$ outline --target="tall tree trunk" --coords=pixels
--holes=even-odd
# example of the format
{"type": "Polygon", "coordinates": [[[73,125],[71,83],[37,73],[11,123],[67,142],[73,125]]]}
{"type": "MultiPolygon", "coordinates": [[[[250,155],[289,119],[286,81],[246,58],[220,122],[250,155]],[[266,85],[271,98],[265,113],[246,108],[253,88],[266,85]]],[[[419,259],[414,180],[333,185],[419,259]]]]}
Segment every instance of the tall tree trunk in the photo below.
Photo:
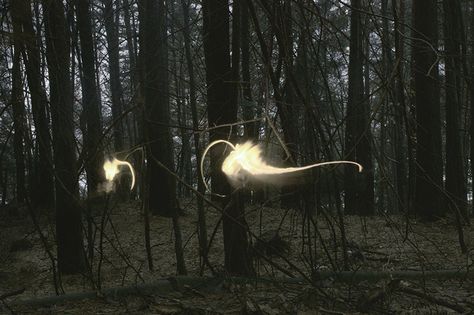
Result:
{"type": "MultiPolygon", "coordinates": [[[[289,159],[285,156],[287,166],[296,165],[298,161],[299,145],[299,134],[297,124],[299,117],[296,106],[295,87],[291,81],[294,69],[293,62],[293,42],[292,26],[291,1],[287,0],[279,2],[274,2],[275,8],[275,20],[274,31],[277,38],[279,53],[282,57],[285,80],[283,87],[283,101],[278,109],[284,135],[284,141],[291,155],[289,159]]],[[[293,185],[283,186],[282,191],[281,206],[284,208],[301,208],[300,197],[301,197],[296,186],[293,185]]]]}
{"type": "MultiPolygon", "coordinates": [[[[126,35],[127,47],[129,60],[130,74],[130,91],[132,100],[136,98],[137,88],[138,84],[137,67],[137,55],[136,46],[134,40],[135,35],[130,22],[130,15],[132,8],[128,0],[123,0],[123,11],[126,35]]],[[[130,143],[136,144],[140,142],[137,121],[139,120],[136,113],[134,111],[133,116],[129,117],[129,122],[131,130],[131,134],[129,134],[130,139],[131,139],[130,143]]]]}
{"type": "Polygon", "coordinates": [[[462,136],[460,132],[461,109],[462,79],[461,47],[462,41],[460,34],[462,34],[462,15],[456,14],[460,11],[460,4],[459,0],[443,0],[444,16],[444,28],[446,64],[446,76],[445,81],[446,101],[446,190],[449,196],[448,206],[454,211],[458,211],[463,216],[464,220],[468,221],[469,217],[467,209],[467,192],[464,161],[464,156],[462,146],[462,136]]]}
{"type": "MultiPolygon", "coordinates": [[[[229,10],[228,1],[216,0],[203,0],[203,11],[204,21],[203,26],[204,48],[206,69],[208,118],[209,127],[235,122],[237,117],[236,101],[230,97],[235,94],[227,82],[231,79],[232,71],[230,65],[229,36],[229,10]]],[[[220,168],[225,154],[225,146],[219,145],[214,148],[211,153],[211,176],[212,192],[229,196],[223,201],[224,207],[223,220],[225,263],[225,270],[231,274],[250,275],[253,271],[248,249],[247,229],[241,196],[239,191],[232,193],[229,184],[220,168]]],[[[225,127],[211,130],[209,137],[210,141],[227,138],[232,135],[229,127],[225,127]]]]}
{"type": "MultiPolygon", "coordinates": [[[[231,123],[236,120],[236,110],[231,107],[232,103],[230,98],[231,92],[229,82],[231,77],[229,39],[229,22],[228,1],[220,2],[218,4],[216,0],[204,0],[203,4],[204,24],[203,35],[206,70],[208,114],[208,123],[210,128],[214,127],[218,125],[231,123]]],[[[225,150],[225,145],[218,145],[210,152],[211,174],[211,188],[213,193],[217,194],[228,195],[230,191],[230,187],[224,175],[220,170],[220,166],[223,161],[225,150]]],[[[230,128],[224,127],[211,130],[209,137],[210,142],[220,139],[225,139],[229,138],[230,128]]]]}
{"type": "Polygon", "coordinates": [[[174,172],[174,155],[170,128],[168,60],[166,6],[164,1],[141,0],[140,20],[142,24],[140,36],[141,57],[143,64],[147,66],[143,74],[143,86],[145,101],[145,116],[146,122],[145,127],[147,147],[147,176],[149,189],[148,200],[150,209],[154,214],[173,218],[173,222],[175,234],[175,246],[178,270],[178,274],[186,274],[186,270],[183,257],[181,239],[181,233],[179,228],[175,178],[155,162],[159,161],[170,170],[174,172]]]}
{"type": "MultiPolygon", "coordinates": [[[[102,0],[104,4],[104,24],[106,32],[109,73],[109,83],[111,95],[111,107],[113,123],[113,134],[114,148],[116,152],[121,152],[117,158],[123,158],[125,147],[125,140],[126,136],[125,127],[129,130],[127,122],[127,117],[121,116],[124,110],[123,85],[122,87],[120,72],[120,54],[118,24],[118,11],[117,7],[118,3],[111,0],[102,0]]],[[[117,190],[122,201],[128,200],[130,196],[130,179],[127,177],[121,177],[118,185],[117,190]]]]}
{"type": "Polygon", "coordinates": [[[30,90],[32,111],[35,128],[36,139],[38,147],[38,154],[35,158],[35,171],[32,189],[32,197],[33,203],[38,207],[51,208],[54,203],[54,185],[52,169],[52,152],[47,111],[48,101],[45,90],[42,84],[41,60],[38,45],[37,38],[33,26],[33,19],[31,9],[27,1],[17,1],[11,0],[12,5],[11,9],[13,19],[18,21],[21,25],[23,29],[24,50],[22,50],[22,54],[25,66],[28,86],[30,90]]]}
{"type": "MultiPolygon", "coordinates": [[[[390,183],[387,179],[383,190],[384,202],[379,202],[382,211],[388,211],[391,213],[398,213],[400,210],[398,201],[397,197],[402,198],[402,196],[398,194],[398,190],[395,192],[391,187],[399,188],[399,181],[404,179],[397,177],[398,173],[397,168],[405,162],[401,159],[397,161],[397,155],[401,150],[401,133],[403,129],[401,124],[396,125],[395,120],[401,121],[397,109],[397,96],[395,85],[389,83],[385,90],[386,96],[384,102],[384,109],[381,119],[385,121],[384,127],[381,131],[381,145],[389,150],[388,154],[391,156],[394,163],[385,159],[385,154],[380,150],[380,157],[379,162],[384,169],[381,173],[381,178],[391,176],[394,180],[390,183]]],[[[388,9],[388,0],[382,0],[381,6],[382,20],[382,61],[384,77],[389,80],[393,71],[393,58],[391,49],[392,43],[390,36],[388,9]]]]}
{"type": "Polygon", "coordinates": [[[405,9],[404,0],[396,2],[392,1],[392,8],[394,19],[394,25],[395,57],[397,61],[396,78],[396,90],[394,94],[394,120],[395,124],[394,129],[394,143],[395,157],[397,162],[395,167],[396,169],[396,179],[398,199],[398,209],[409,210],[409,200],[408,196],[409,186],[406,168],[407,155],[411,158],[412,146],[409,128],[407,122],[406,105],[405,101],[404,72],[403,62],[404,54],[404,37],[399,35],[404,33],[405,9]],[[404,143],[404,134],[408,136],[405,137],[408,154],[404,153],[403,147],[404,143]],[[405,127],[405,132],[403,132],[405,127]]]}
{"type": "Polygon", "coordinates": [[[419,1],[413,1],[413,65],[416,111],[417,133],[416,152],[416,176],[414,205],[416,213],[426,220],[432,220],[443,214],[445,204],[442,197],[443,181],[443,167],[441,143],[440,102],[439,94],[437,49],[438,41],[437,0],[419,1]]]}
{"type": "MultiPolygon", "coordinates": [[[[196,83],[194,72],[194,67],[191,52],[190,20],[189,16],[190,4],[190,0],[181,0],[184,24],[183,28],[186,60],[189,78],[189,88],[191,112],[193,124],[193,128],[198,131],[199,125],[197,106],[196,83]]],[[[194,145],[196,158],[197,180],[198,182],[197,187],[199,194],[197,197],[198,219],[198,233],[200,254],[204,261],[207,259],[207,230],[203,199],[202,197],[205,193],[205,188],[202,181],[202,176],[200,166],[201,160],[202,158],[200,144],[200,133],[194,132],[194,145]]]]}
{"type": "Polygon", "coordinates": [[[96,85],[95,75],[96,71],[95,66],[95,56],[94,52],[90,10],[90,0],[75,0],[76,14],[80,37],[82,68],[83,73],[82,80],[82,102],[85,113],[86,120],[85,149],[87,153],[85,156],[85,163],[87,175],[88,195],[97,192],[99,183],[103,181],[103,175],[102,164],[104,159],[100,144],[102,126],[100,113],[101,107],[99,101],[98,89],[96,85]]]}
{"type": "MultiPolygon", "coordinates": [[[[470,140],[469,145],[470,143],[470,158],[471,178],[471,182],[474,182],[474,122],[474,54],[471,54],[470,63],[470,74],[469,78],[470,88],[469,94],[470,98],[470,140]]],[[[471,13],[470,19],[470,24],[471,34],[470,38],[471,46],[471,52],[474,51],[474,13],[471,13]]],[[[474,202],[472,202],[471,214],[474,210],[474,202]]],[[[474,193],[474,185],[472,185],[472,189],[471,193],[474,193]]]]}
{"type": "MultiPolygon", "coordinates": [[[[364,80],[363,78],[364,96],[361,105],[365,106],[365,114],[361,114],[367,118],[361,118],[368,120],[371,115],[370,110],[370,99],[371,95],[370,90],[370,45],[371,47],[370,38],[370,27],[371,21],[369,16],[366,14],[360,17],[362,20],[361,24],[362,30],[362,40],[364,48],[363,59],[363,72],[364,80]]],[[[385,195],[387,183],[383,180],[378,182],[378,195],[376,199],[375,195],[376,191],[374,183],[372,184],[374,208],[372,214],[376,212],[375,200],[378,199],[382,206],[385,202],[385,195]]],[[[382,141],[379,153],[380,151],[381,156],[385,156],[386,149],[384,139],[386,136],[386,125],[387,119],[383,115],[380,122],[381,124],[380,137],[382,141]]],[[[372,139],[370,133],[370,137],[366,137],[362,142],[362,146],[369,144],[370,155],[372,151],[371,144],[372,139]]],[[[366,10],[372,10],[370,2],[366,3],[362,2],[362,8],[366,10]]],[[[372,182],[375,182],[375,174],[372,165],[372,182]]],[[[368,130],[371,134],[370,122],[366,124],[368,130]]],[[[382,162],[380,166],[381,168],[386,169],[386,165],[382,162]]],[[[372,156],[369,157],[372,164],[372,156]]],[[[382,112],[387,109],[385,107],[382,112]]]]}
{"type": "Polygon", "coordinates": [[[104,24],[106,32],[107,50],[108,55],[110,80],[109,82],[111,94],[112,119],[114,120],[113,132],[114,144],[114,148],[116,151],[120,151],[124,149],[124,136],[123,120],[118,120],[123,110],[123,90],[120,77],[119,48],[119,41],[117,25],[115,19],[113,0],[103,0],[104,6],[104,16],[105,20],[104,24]]]}
{"type": "MultiPolygon", "coordinates": [[[[311,90],[315,88],[312,86],[309,73],[310,63],[308,56],[308,47],[307,42],[308,40],[306,34],[302,34],[299,41],[298,50],[295,67],[296,77],[300,78],[298,82],[301,87],[302,91],[307,103],[310,104],[316,103],[318,107],[319,100],[313,100],[311,95],[317,95],[317,92],[312,94],[311,90]]],[[[313,108],[309,106],[305,107],[304,122],[304,140],[302,144],[304,153],[303,161],[305,165],[308,165],[316,162],[316,147],[318,147],[318,138],[315,132],[315,128],[312,117],[314,117],[313,108]]],[[[304,185],[302,194],[304,205],[305,214],[308,220],[310,216],[317,214],[317,203],[316,176],[317,172],[314,168],[311,173],[310,181],[304,185]]]]}
{"type": "MultiPolygon", "coordinates": [[[[298,145],[299,140],[297,122],[299,118],[295,104],[295,91],[296,87],[292,80],[294,75],[293,56],[293,40],[292,27],[291,2],[286,0],[282,1],[275,1],[270,3],[265,0],[261,1],[262,5],[266,12],[272,26],[272,31],[277,39],[278,47],[278,63],[274,72],[271,58],[272,52],[271,46],[273,39],[273,35],[270,36],[270,45],[266,44],[261,31],[255,9],[253,6],[252,1],[248,0],[247,5],[254,24],[263,54],[265,65],[268,68],[274,92],[275,103],[276,103],[283,133],[284,142],[286,147],[284,158],[287,166],[295,165],[298,160],[298,154],[299,150],[298,145]],[[280,86],[280,77],[283,65],[284,81],[282,88],[280,86]]],[[[300,197],[295,186],[291,185],[286,185],[281,190],[281,206],[285,208],[299,208],[301,205],[299,201],[300,197]]]]}
{"type": "Polygon", "coordinates": [[[374,178],[371,151],[371,132],[369,119],[370,115],[368,103],[364,96],[363,71],[364,56],[363,35],[361,12],[362,9],[361,0],[351,0],[352,5],[350,27],[349,81],[347,110],[346,117],[345,144],[345,150],[344,159],[355,161],[363,165],[364,169],[362,173],[358,173],[356,168],[350,165],[345,166],[344,178],[345,190],[344,200],[345,204],[345,214],[371,215],[374,214],[374,178]]]}
{"type": "Polygon", "coordinates": [[[145,140],[148,144],[147,149],[147,162],[148,181],[150,192],[149,201],[151,210],[154,214],[171,217],[176,213],[176,180],[152,160],[157,159],[173,172],[175,170],[171,134],[169,126],[170,121],[169,104],[167,37],[166,36],[166,13],[163,1],[155,2],[148,0],[143,0],[140,19],[143,26],[140,36],[141,58],[144,66],[142,87],[144,91],[145,107],[145,123],[146,135],[145,140]]]}
{"type": "Polygon", "coordinates": [[[14,151],[16,171],[16,201],[21,204],[24,200],[26,195],[25,164],[24,143],[25,119],[24,104],[22,80],[20,67],[21,67],[20,51],[16,47],[14,54],[12,72],[12,100],[13,114],[14,136],[14,151]]]}
{"type": "Polygon", "coordinates": [[[235,0],[232,5],[232,40],[231,47],[232,51],[231,62],[231,95],[230,104],[231,108],[237,109],[239,104],[240,95],[240,74],[241,40],[241,0],[235,0]]]}
{"type": "MultiPolygon", "coordinates": [[[[130,3],[129,0],[123,0],[123,17],[125,26],[126,40],[128,53],[130,74],[130,101],[132,105],[138,105],[142,99],[141,92],[139,88],[139,84],[137,42],[137,36],[134,25],[135,21],[134,12],[134,2],[130,3]]],[[[139,146],[143,144],[143,131],[142,124],[143,120],[140,111],[134,111],[127,117],[128,121],[127,124],[129,128],[130,145],[139,146]]],[[[137,187],[132,193],[132,197],[134,198],[138,196],[142,199],[142,185],[141,175],[143,172],[141,168],[142,163],[139,155],[133,155],[136,169],[137,187]]]]}
{"type": "MultiPolygon", "coordinates": [[[[244,121],[251,120],[255,118],[254,104],[252,98],[250,67],[250,26],[248,12],[248,6],[243,2],[240,9],[241,11],[241,43],[242,65],[242,113],[244,121]]],[[[257,140],[258,136],[257,123],[255,122],[244,124],[245,138],[249,140],[257,140]]]]}
{"type": "MultiPolygon", "coordinates": [[[[247,8],[247,12],[251,17],[254,27],[262,52],[262,56],[265,68],[268,72],[268,78],[273,88],[273,95],[280,119],[285,143],[291,155],[284,157],[288,164],[296,164],[297,150],[297,133],[294,115],[291,106],[285,100],[282,93],[286,92],[293,92],[289,80],[285,81],[285,85],[283,89],[280,86],[281,65],[284,61],[285,67],[288,65],[288,70],[293,66],[288,64],[292,59],[292,55],[285,59],[286,51],[291,51],[291,45],[288,45],[288,39],[292,40],[291,34],[285,34],[285,31],[291,29],[285,25],[291,17],[284,18],[280,16],[279,21],[284,24],[277,27],[275,9],[269,5],[267,1],[261,0],[272,26],[271,32],[268,36],[269,40],[266,40],[261,29],[257,12],[253,4],[252,0],[246,0],[247,8]],[[273,48],[272,47],[274,34],[276,35],[280,50],[278,64],[276,69],[273,68],[272,61],[273,48]]],[[[287,206],[292,206],[295,194],[291,194],[292,188],[288,187],[286,189],[289,193],[287,206]]],[[[261,96],[261,100],[269,98],[264,96],[269,94],[266,86],[262,89],[265,91],[261,96]]],[[[256,116],[260,117],[263,106],[257,106],[257,111],[256,116]]],[[[262,198],[261,194],[257,192],[257,198],[262,198]]],[[[291,77],[291,70],[285,73],[291,77]]],[[[286,93],[286,98],[293,95],[286,93]]]]}
{"type": "MultiPolygon", "coordinates": [[[[172,85],[174,89],[173,93],[176,95],[177,115],[177,120],[179,128],[179,132],[181,137],[181,148],[179,152],[177,164],[178,175],[183,179],[185,183],[192,184],[192,167],[191,154],[190,131],[188,131],[186,101],[186,92],[184,87],[185,77],[183,64],[184,62],[183,54],[178,55],[177,52],[180,48],[183,48],[182,44],[183,40],[180,33],[175,29],[182,27],[175,15],[177,10],[180,6],[175,6],[174,3],[169,11],[170,15],[169,19],[174,22],[169,25],[171,35],[171,46],[177,48],[171,50],[171,55],[172,63],[170,72],[173,74],[172,85]]],[[[178,197],[190,197],[191,192],[182,181],[178,181],[178,197]]],[[[181,12],[182,8],[178,11],[181,12]]]]}
{"type": "Polygon", "coordinates": [[[26,125],[25,120],[25,109],[22,78],[21,71],[21,53],[23,50],[23,44],[20,39],[22,37],[21,22],[16,18],[12,20],[14,37],[13,42],[14,50],[13,55],[12,80],[11,101],[13,114],[14,142],[14,152],[16,171],[16,201],[21,204],[25,199],[26,195],[25,164],[24,143],[25,129],[26,125]]]}
{"type": "Polygon", "coordinates": [[[133,38],[134,34],[130,22],[130,16],[131,6],[128,0],[123,0],[123,4],[124,20],[126,32],[127,47],[128,51],[130,67],[130,78],[132,90],[132,94],[134,93],[137,85],[137,77],[136,73],[137,69],[136,68],[137,64],[136,60],[137,58],[136,53],[136,49],[133,38]]]}
{"type": "Polygon", "coordinates": [[[43,2],[45,31],[47,47],[46,53],[48,64],[53,140],[55,173],[56,177],[55,184],[56,198],[56,229],[58,260],[59,271],[64,274],[73,274],[85,271],[85,262],[83,252],[83,243],[81,219],[81,211],[77,201],[78,193],[73,116],[72,90],[70,84],[69,71],[70,67],[69,42],[63,4],[61,0],[53,0],[43,2]]]}
{"type": "MultiPolygon", "coordinates": [[[[241,50],[242,78],[241,82],[242,92],[242,96],[240,101],[243,120],[248,121],[255,119],[255,104],[252,97],[250,62],[250,26],[248,7],[245,1],[242,1],[240,5],[241,16],[240,27],[241,31],[240,34],[241,50]]],[[[257,141],[259,137],[258,130],[259,123],[254,121],[245,123],[244,128],[244,134],[243,141],[257,141]]],[[[263,187],[253,187],[253,199],[250,191],[245,193],[245,198],[253,203],[263,201],[263,187]]]]}

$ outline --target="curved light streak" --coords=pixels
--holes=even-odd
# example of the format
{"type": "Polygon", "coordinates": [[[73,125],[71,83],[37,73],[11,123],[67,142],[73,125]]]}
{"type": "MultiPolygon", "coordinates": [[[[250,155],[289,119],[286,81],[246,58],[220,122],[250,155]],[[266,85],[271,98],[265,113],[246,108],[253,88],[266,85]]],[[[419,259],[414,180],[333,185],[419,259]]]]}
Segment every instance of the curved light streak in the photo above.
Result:
{"type": "Polygon", "coordinates": [[[131,173],[132,177],[132,181],[130,189],[131,191],[134,187],[135,183],[135,174],[134,170],[132,166],[129,162],[120,160],[119,160],[115,158],[112,160],[107,159],[104,163],[103,168],[105,172],[105,177],[108,182],[112,182],[117,174],[120,172],[119,167],[120,166],[127,166],[129,169],[131,173]]]}
{"type": "Polygon", "coordinates": [[[363,169],[362,165],[356,162],[343,160],[335,161],[322,162],[300,167],[292,167],[282,168],[273,166],[266,163],[262,158],[262,151],[260,146],[249,141],[241,144],[234,145],[228,141],[224,140],[216,140],[208,145],[204,151],[201,161],[201,174],[206,190],[210,190],[204,179],[203,168],[204,158],[212,146],[213,146],[219,143],[224,143],[231,147],[232,151],[230,153],[225,159],[221,168],[223,172],[229,179],[232,184],[239,183],[239,178],[243,170],[244,171],[254,177],[269,175],[280,175],[298,172],[322,166],[338,164],[352,164],[358,167],[360,173],[363,169]]]}

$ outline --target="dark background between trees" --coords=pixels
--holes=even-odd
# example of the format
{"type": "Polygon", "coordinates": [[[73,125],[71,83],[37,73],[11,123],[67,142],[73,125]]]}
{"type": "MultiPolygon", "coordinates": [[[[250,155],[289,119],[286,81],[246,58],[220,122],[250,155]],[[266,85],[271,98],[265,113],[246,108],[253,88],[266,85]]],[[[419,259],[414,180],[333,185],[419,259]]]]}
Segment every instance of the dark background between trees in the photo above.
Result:
{"type": "MultiPolygon", "coordinates": [[[[246,205],[278,200],[283,208],[295,209],[313,217],[326,212],[337,215],[344,230],[344,214],[364,216],[395,214],[430,222],[445,217],[455,218],[464,251],[462,232],[472,214],[472,177],[474,146],[474,2],[461,0],[371,1],[347,1],[235,0],[169,1],[155,0],[2,0],[1,20],[0,99],[0,186],[2,210],[27,211],[36,224],[46,215],[54,216],[57,251],[50,253],[61,274],[85,273],[96,254],[90,240],[94,234],[93,203],[107,204],[112,197],[143,202],[144,228],[149,231],[149,214],[173,219],[178,274],[186,274],[179,220],[181,199],[194,196],[197,203],[199,252],[205,265],[209,238],[205,209],[208,205],[221,209],[226,271],[231,274],[254,275],[245,211],[246,205]],[[313,170],[300,185],[233,190],[219,169],[226,152],[223,145],[212,150],[203,175],[198,167],[206,144],[216,139],[228,139],[235,143],[251,140],[262,145],[269,160],[284,166],[306,165],[320,161],[353,160],[365,166],[361,174],[352,166],[313,170]],[[106,196],[100,189],[105,179],[101,165],[108,156],[129,160],[136,168],[138,186],[132,193],[128,191],[130,180],[125,174],[117,183],[116,191],[106,196]],[[200,176],[209,177],[213,192],[230,196],[222,198],[207,196],[200,176]]],[[[151,242],[147,236],[144,247],[149,251],[151,242]]],[[[154,268],[149,252],[148,266],[154,268]]]]}

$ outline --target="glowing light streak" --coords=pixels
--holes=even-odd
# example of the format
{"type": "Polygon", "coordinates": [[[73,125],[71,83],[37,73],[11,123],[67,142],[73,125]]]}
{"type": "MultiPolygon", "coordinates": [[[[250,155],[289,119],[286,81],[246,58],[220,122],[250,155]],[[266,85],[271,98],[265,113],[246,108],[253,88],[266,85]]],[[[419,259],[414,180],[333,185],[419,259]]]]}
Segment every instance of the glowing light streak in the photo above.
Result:
{"type": "Polygon", "coordinates": [[[117,174],[120,173],[119,168],[119,166],[127,166],[129,169],[131,173],[132,177],[132,181],[130,189],[131,191],[134,187],[135,183],[135,174],[134,170],[132,166],[129,162],[120,160],[119,160],[115,158],[112,160],[106,160],[104,163],[103,168],[105,172],[105,174],[106,180],[110,183],[112,182],[117,174]]]}
{"type": "MultiPolygon", "coordinates": [[[[200,166],[202,175],[203,173],[204,158],[212,146],[221,143],[225,144],[233,149],[223,162],[221,168],[223,172],[234,186],[238,184],[242,184],[242,175],[248,174],[249,176],[261,179],[268,175],[280,175],[298,172],[321,166],[340,164],[352,164],[357,166],[360,173],[363,169],[362,165],[356,162],[343,160],[335,161],[322,162],[300,167],[292,167],[282,168],[273,166],[266,163],[262,158],[262,150],[259,146],[249,141],[241,144],[234,145],[228,141],[224,140],[216,140],[208,145],[208,146],[204,151],[200,166]]],[[[209,190],[209,188],[203,177],[202,178],[207,190],[209,190]]]]}

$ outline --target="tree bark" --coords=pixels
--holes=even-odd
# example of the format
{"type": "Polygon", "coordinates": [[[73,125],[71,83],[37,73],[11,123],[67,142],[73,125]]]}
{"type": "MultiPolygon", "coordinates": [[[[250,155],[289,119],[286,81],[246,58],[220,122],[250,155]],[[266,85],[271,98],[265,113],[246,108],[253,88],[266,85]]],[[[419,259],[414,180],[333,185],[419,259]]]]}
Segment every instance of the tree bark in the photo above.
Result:
{"type": "Polygon", "coordinates": [[[351,0],[352,10],[351,9],[350,33],[349,79],[347,111],[346,114],[345,149],[344,159],[355,161],[363,165],[364,169],[362,173],[358,173],[357,169],[350,165],[345,166],[344,178],[345,190],[344,200],[345,204],[345,214],[371,215],[374,214],[374,181],[373,166],[371,150],[371,132],[369,119],[370,115],[368,101],[364,96],[363,71],[364,57],[363,34],[361,14],[362,6],[360,0],[351,0]]]}
{"type": "Polygon", "coordinates": [[[111,97],[112,118],[114,122],[113,133],[115,151],[120,151],[124,149],[124,134],[123,121],[121,120],[117,121],[123,111],[123,90],[120,77],[119,48],[119,42],[117,26],[114,13],[113,0],[103,0],[104,6],[104,16],[105,20],[104,24],[106,32],[107,50],[109,60],[109,71],[110,77],[109,81],[111,97]]]}
{"type": "Polygon", "coordinates": [[[31,97],[32,112],[35,128],[36,139],[38,147],[38,153],[35,157],[35,169],[32,188],[31,189],[33,204],[40,208],[51,208],[54,204],[54,185],[52,167],[52,152],[47,111],[48,101],[44,87],[42,83],[41,61],[37,38],[33,26],[33,20],[32,13],[27,1],[11,1],[12,18],[20,24],[23,32],[21,38],[25,49],[21,51],[25,66],[27,81],[31,97]]]}
{"type": "Polygon", "coordinates": [[[13,42],[14,50],[13,54],[12,81],[11,100],[13,115],[13,122],[14,134],[13,139],[14,145],[13,147],[14,151],[16,175],[16,199],[17,203],[23,203],[26,196],[25,162],[24,139],[26,129],[25,118],[25,109],[22,78],[21,71],[21,53],[24,48],[20,38],[22,37],[21,22],[15,17],[12,21],[14,37],[13,42]]]}
{"type": "MultiPolygon", "coordinates": [[[[240,9],[241,11],[241,43],[242,65],[242,114],[245,121],[255,119],[255,114],[254,105],[252,97],[250,66],[250,26],[248,12],[248,6],[243,2],[240,9]]],[[[257,122],[252,122],[244,124],[245,140],[257,140],[258,138],[257,122]]]]}
{"type": "Polygon", "coordinates": [[[95,56],[94,52],[92,30],[90,12],[90,0],[76,0],[75,3],[77,20],[80,38],[82,66],[82,102],[86,120],[86,132],[84,142],[84,146],[87,153],[85,156],[85,163],[87,175],[87,183],[89,196],[97,192],[98,186],[104,179],[102,167],[104,159],[100,143],[102,128],[101,117],[100,113],[101,107],[99,100],[99,92],[96,84],[95,75],[96,71],[95,66],[95,56]]]}
{"type": "Polygon", "coordinates": [[[143,78],[142,87],[144,92],[145,108],[145,139],[147,143],[147,165],[149,192],[149,205],[153,214],[169,217],[175,216],[176,210],[176,181],[172,176],[153,162],[153,158],[158,160],[171,170],[175,171],[172,141],[170,127],[169,98],[168,55],[166,29],[166,16],[165,5],[163,1],[156,2],[148,0],[143,0],[141,4],[140,19],[143,26],[140,36],[140,41],[142,64],[147,66],[143,70],[143,78]]]}
{"type": "Polygon", "coordinates": [[[126,32],[127,46],[129,58],[130,68],[130,81],[132,89],[133,94],[137,85],[137,77],[136,73],[137,69],[137,64],[136,60],[137,58],[136,53],[136,49],[133,38],[134,36],[130,22],[130,13],[131,7],[128,0],[123,0],[123,4],[124,20],[126,32]]]}
{"type": "MultiPolygon", "coordinates": [[[[195,130],[199,130],[199,124],[197,106],[196,81],[194,71],[194,66],[191,51],[191,43],[189,10],[190,0],[181,0],[184,24],[183,28],[186,60],[189,79],[189,96],[193,126],[195,130]]],[[[204,204],[202,196],[205,194],[205,188],[202,181],[202,176],[200,167],[201,159],[202,159],[200,141],[200,133],[194,132],[194,144],[196,160],[197,178],[197,188],[199,193],[197,196],[198,220],[198,229],[200,254],[203,260],[207,260],[207,233],[206,218],[204,210],[204,204]]]]}
{"type": "Polygon", "coordinates": [[[417,137],[416,148],[416,174],[414,207],[416,213],[425,220],[433,220],[443,214],[445,204],[442,197],[443,183],[443,168],[441,142],[440,103],[438,77],[438,58],[437,54],[438,36],[437,1],[433,0],[425,1],[418,0],[413,2],[413,65],[415,101],[416,107],[416,121],[417,125],[416,132],[417,137]]]}
{"type": "Polygon", "coordinates": [[[178,212],[176,190],[176,179],[156,162],[160,163],[170,170],[175,171],[172,138],[170,127],[168,59],[167,28],[166,15],[167,9],[165,1],[141,0],[140,19],[142,25],[140,36],[140,41],[142,64],[147,66],[143,71],[143,86],[145,101],[145,139],[148,144],[146,148],[147,160],[148,197],[149,207],[154,214],[173,218],[173,225],[175,233],[175,250],[177,262],[178,274],[186,274],[181,235],[178,218],[178,212]]]}
{"type": "Polygon", "coordinates": [[[83,252],[83,242],[81,220],[81,211],[77,202],[78,192],[73,115],[72,91],[69,73],[70,66],[69,43],[63,4],[61,0],[52,0],[43,2],[48,67],[50,90],[50,100],[53,135],[54,161],[55,168],[56,214],[56,228],[58,263],[59,271],[64,274],[75,274],[85,271],[85,262],[83,252]]]}
{"type": "MultiPolygon", "coordinates": [[[[130,86],[131,98],[132,100],[136,99],[138,82],[137,67],[137,52],[135,43],[134,38],[136,34],[135,33],[130,22],[130,14],[133,7],[130,4],[128,0],[123,0],[123,16],[125,25],[127,46],[128,54],[129,58],[130,78],[130,86]]],[[[129,134],[131,139],[130,143],[136,144],[141,142],[141,136],[138,129],[138,115],[134,112],[133,117],[128,117],[131,130],[131,134],[129,134]]]]}
{"type": "Polygon", "coordinates": [[[394,120],[395,124],[394,129],[394,143],[395,157],[397,161],[396,166],[396,179],[398,199],[398,210],[406,210],[410,208],[410,197],[408,197],[409,186],[410,187],[407,176],[407,156],[411,159],[412,152],[411,133],[407,121],[405,95],[403,57],[404,59],[404,37],[399,35],[404,33],[405,9],[404,0],[396,2],[392,2],[392,6],[394,22],[395,59],[398,60],[396,72],[396,85],[394,95],[394,120]],[[402,150],[406,139],[406,151],[402,150]],[[405,139],[403,132],[405,128],[405,139]]]}
{"type": "Polygon", "coordinates": [[[460,213],[465,221],[469,220],[467,208],[467,188],[464,163],[464,157],[462,145],[462,137],[460,124],[461,114],[461,101],[463,77],[461,59],[461,47],[462,39],[460,35],[463,33],[462,24],[462,15],[456,14],[460,11],[460,4],[459,0],[443,0],[444,16],[444,26],[446,69],[445,85],[446,97],[446,190],[450,199],[447,206],[453,211],[460,213]]]}
{"type": "MultiPolygon", "coordinates": [[[[284,134],[285,143],[291,155],[291,160],[286,157],[287,166],[292,166],[298,164],[298,156],[300,147],[299,138],[299,131],[297,127],[297,122],[299,119],[299,113],[297,113],[295,89],[291,80],[291,76],[293,76],[293,43],[292,26],[291,1],[286,0],[282,3],[277,5],[276,10],[277,29],[274,30],[277,37],[279,47],[279,51],[283,58],[285,82],[283,88],[283,102],[279,109],[279,114],[283,130],[287,130],[284,134]]],[[[289,185],[282,188],[281,206],[284,208],[295,208],[297,209],[301,207],[300,199],[301,195],[296,186],[289,185]]]]}
{"type": "MultiPolygon", "coordinates": [[[[470,147],[470,157],[471,177],[471,181],[474,182],[474,172],[471,170],[474,170],[474,54],[472,54],[470,60],[470,72],[469,81],[470,85],[469,89],[470,101],[469,108],[470,106],[470,143],[469,141],[470,147]]],[[[470,39],[471,43],[474,43],[474,13],[472,13],[470,19],[471,19],[470,24],[471,34],[470,39]]],[[[471,214],[474,210],[474,202],[472,202],[471,214]]],[[[474,44],[471,44],[471,51],[474,51],[474,44]]]]}
{"type": "MultiPolygon", "coordinates": [[[[191,136],[188,128],[187,117],[186,98],[184,66],[183,68],[184,59],[182,54],[178,55],[177,52],[182,46],[183,39],[180,32],[177,32],[176,29],[182,29],[181,23],[177,22],[176,15],[178,7],[173,4],[169,10],[170,14],[169,19],[174,22],[169,25],[171,35],[171,46],[177,48],[171,50],[171,56],[172,62],[170,71],[173,75],[172,83],[171,84],[174,88],[173,92],[176,96],[176,107],[178,128],[181,138],[181,144],[178,157],[177,168],[178,176],[184,180],[184,183],[182,181],[178,181],[178,197],[191,197],[191,191],[183,184],[185,183],[192,184],[192,176],[191,145],[190,141],[191,136]]],[[[182,12],[181,8],[178,12],[182,12]]]]}
{"type": "MultiPolygon", "coordinates": [[[[207,88],[208,118],[209,127],[235,122],[237,118],[237,102],[231,98],[233,94],[232,87],[228,82],[232,77],[232,70],[230,66],[229,35],[229,12],[228,1],[216,0],[203,0],[203,13],[204,17],[203,30],[207,88]]],[[[211,176],[212,192],[229,196],[223,202],[224,208],[223,219],[225,268],[230,274],[249,275],[253,273],[253,269],[248,249],[247,228],[242,200],[239,190],[232,193],[230,186],[220,168],[227,151],[224,145],[218,145],[211,151],[211,176]]],[[[209,137],[210,141],[221,139],[226,139],[233,136],[229,126],[211,130],[209,137]]]]}

